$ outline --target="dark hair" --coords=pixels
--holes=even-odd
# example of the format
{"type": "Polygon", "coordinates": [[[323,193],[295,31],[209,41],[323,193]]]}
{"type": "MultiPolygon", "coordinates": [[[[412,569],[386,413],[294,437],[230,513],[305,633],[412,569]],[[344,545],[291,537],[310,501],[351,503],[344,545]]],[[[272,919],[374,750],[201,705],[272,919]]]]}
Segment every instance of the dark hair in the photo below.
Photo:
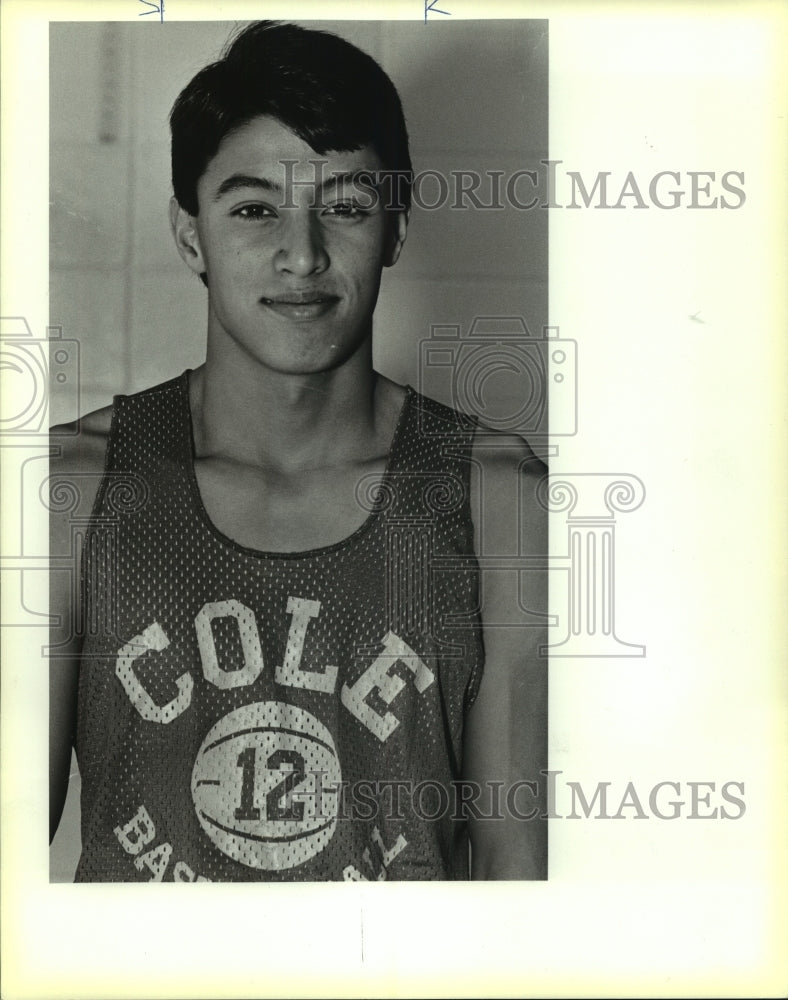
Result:
{"type": "Polygon", "coordinates": [[[225,137],[260,115],[271,115],[321,155],[329,151],[352,151],[368,145],[376,151],[385,170],[403,174],[395,189],[401,204],[388,207],[410,207],[411,169],[407,132],[399,96],[390,79],[373,58],[335,34],[269,21],[255,22],[232,39],[222,58],[201,70],[181,92],[170,113],[172,180],[175,197],[186,213],[198,216],[197,183],[225,137]]]}

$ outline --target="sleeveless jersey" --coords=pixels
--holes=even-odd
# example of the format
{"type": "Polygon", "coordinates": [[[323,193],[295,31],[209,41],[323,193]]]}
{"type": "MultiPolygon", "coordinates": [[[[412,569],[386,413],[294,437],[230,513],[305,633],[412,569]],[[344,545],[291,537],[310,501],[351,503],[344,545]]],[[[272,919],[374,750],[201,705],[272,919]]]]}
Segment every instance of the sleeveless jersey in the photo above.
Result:
{"type": "Polygon", "coordinates": [[[362,479],[355,494],[368,513],[362,525],[342,542],[304,552],[264,552],[241,546],[215,528],[203,505],[195,476],[188,371],[178,378],[135,395],[115,397],[105,471],[82,549],[83,640],[76,749],[82,778],[82,851],[76,881],[287,881],[468,878],[468,838],[452,783],[461,777],[464,718],[479,686],[483,662],[469,485],[474,421],[407,388],[385,471],[362,479]]]}

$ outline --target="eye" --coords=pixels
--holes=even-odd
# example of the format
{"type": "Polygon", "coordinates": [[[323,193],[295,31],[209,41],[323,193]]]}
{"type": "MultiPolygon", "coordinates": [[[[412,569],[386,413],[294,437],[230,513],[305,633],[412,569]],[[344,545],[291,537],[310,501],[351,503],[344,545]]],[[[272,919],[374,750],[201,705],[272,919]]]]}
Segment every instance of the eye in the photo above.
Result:
{"type": "Polygon", "coordinates": [[[231,215],[246,221],[257,221],[262,219],[275,217],[275,212],[268,206],[258,203],[254,203],[241,206],[233,210],[231,215]]]}
{"type": "Polygon", "coordinates": [[[327,214],[341,218],[357,218],[367,214],[367,210],[354,202],[348,201],[342,201],[326,207],[327,214]]]}

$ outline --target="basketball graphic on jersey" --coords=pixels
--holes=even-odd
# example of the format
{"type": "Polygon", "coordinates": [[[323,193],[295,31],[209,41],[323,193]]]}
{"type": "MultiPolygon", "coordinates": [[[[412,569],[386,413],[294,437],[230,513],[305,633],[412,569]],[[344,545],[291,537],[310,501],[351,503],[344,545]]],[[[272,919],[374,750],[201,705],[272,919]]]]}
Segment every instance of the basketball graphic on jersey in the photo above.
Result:
{"type": "Polygon", "coordinates": [[[294,868],[320,853],[330,841],[336,828],[341,771],[331,732],[309,712],[284,702],[268,701],[242,706],[223,717],[209,731],[197,755],[192,773],[191,792],[199,822],[211,841],[227,856],[249,867],[270,872],[294,868]]]}

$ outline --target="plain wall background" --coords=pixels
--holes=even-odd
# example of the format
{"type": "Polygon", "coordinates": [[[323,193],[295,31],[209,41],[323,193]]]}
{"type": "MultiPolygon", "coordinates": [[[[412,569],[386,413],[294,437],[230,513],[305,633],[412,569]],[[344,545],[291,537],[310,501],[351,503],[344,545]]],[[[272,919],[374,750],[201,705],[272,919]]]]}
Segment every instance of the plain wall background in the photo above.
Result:
{"type": "MultiPolygon", "coordinates": [[[[81,345],[79,414],[109,404],[114,393],[138,391],[200,364],[204,356],[207,292],[177,256],[166,218],[170,187],[168,114],[176,95],[198,70],[218,57],[235,22],[174,22],[157,25],[129,23],[64,22],[50,25],[50,322],[81,345]]],[[[414,171],[503,170],[505,179],[520,170],[538,170],[540,202],[548,147],[548,57],[546,21],[446,21],[312,22],[312,26],[341,34],[379,60],[400,92],[409,129],[414,171]]],[[[466,332],[477,315],[522,316],[535,337],[547,323],[547,211],[451,209],[451,203],[433,212],[414,206],[406,245],[397,266],[385,271],[374,327],[375,366],[394,380],[419,386],[420,342],[429,337],[431,324],[455,324],[466,332]]],[[[52,880],[71,880],[79,849],[77,780],[73,780],[64,818],[52,851],[52,880]]],[[[75,402],[53,382],[50,397],[51,424],[76,418],[75,402]]],[[[529,387],[505,374],[499,384],[502,413],[529,387]]],[[[517,188],[519,198],[530,198],[528,182],[517,188]]],[[[435,186],[424,184],[424,200],[435,197],[435,186]]],[[[445,391],[431,393],[451,402],[445,391]]],[[[478,195],[488,201],[485,184],[478,195]]]]}

